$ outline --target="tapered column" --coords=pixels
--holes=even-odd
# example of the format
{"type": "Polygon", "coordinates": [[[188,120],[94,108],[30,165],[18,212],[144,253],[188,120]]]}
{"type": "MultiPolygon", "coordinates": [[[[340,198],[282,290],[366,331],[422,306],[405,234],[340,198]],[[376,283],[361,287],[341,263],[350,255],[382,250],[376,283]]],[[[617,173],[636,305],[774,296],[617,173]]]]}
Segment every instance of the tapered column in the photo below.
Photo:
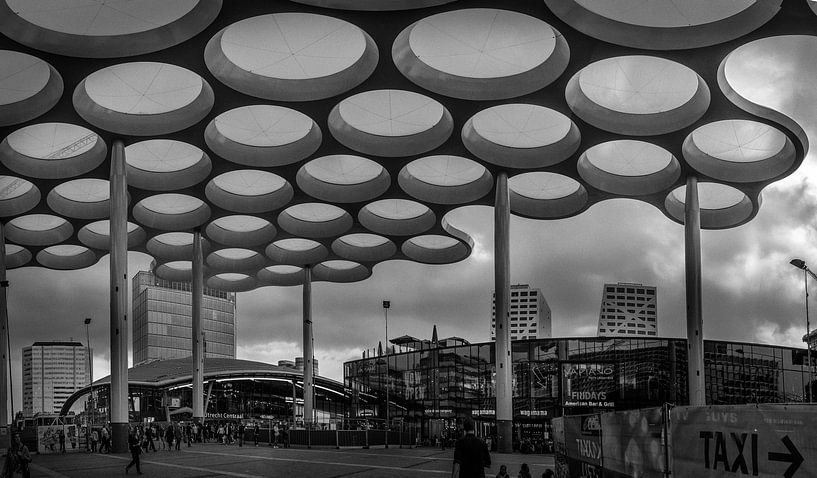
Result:
{"type": "Polygon", "coordinates": [[[687,180],[685,202],[685,218],[684,222],[685,238],[686,302],[687,322],[688,368],[688,386],[689,404],[693,406],[702,406],[706,405],[705,394],[705,378],[704,365],[701,273],[700,211],[697,178],[691,175],[687,180]]]}
{"type": "Polygon", "coordinates": [[[127,192],[124,143],[120,140],[114,140],[111,153],[110,188],[110,328],[111,374],[110,411],[113,452],[123,453],[128,451],[128,342],[129,326],[128,317],[127,256],[127,192]]]}
{"type": "Polygon", "coordinates": [[[509,326],[510,276],[510,206],[507,174],[503,172],[497,174],[494,223],[495,313],[496,388],[496,415],[498,452],[512,453],[513,408],[512,391],[513,372],[509,326]]]}
{"type": "Polygon", "coordinates": [[[204,337],[202,329],[203,276],[203,261],[202,242],[200,229],[196,228],[193,234],[192,283],[191,282],[192,308],[192,397],[193,420],[199,423],[203,422],[204,416],[203,391],[204,361],[204,337]]]}
{"type": "Polygon", "coordinates": [[[303,381],[304,421],[307,425],[313,422],[314,393],[313,342],[312,320],[311,307],[311,267],[307,266],[304,269],[303,300],[303,364],[304,362],[303,381]]]}
{"type": "MultiPolygon", "coordinates": [[[[6,253],[4,225],[0,222],[0,363],[0,397],[0,429],[5,429],[9,424],[10,403],[11,397],[9,393],[9,357],[10,351],[8,346],[9,340],[7,298],[7,291],[8,283],[6,275],[6,253]]],[[[0,448],[5,448],[9,445],[8,434],[0,432],[0,448]]],[[[12,421],[14,417],[10,417],[12,421]]]]}

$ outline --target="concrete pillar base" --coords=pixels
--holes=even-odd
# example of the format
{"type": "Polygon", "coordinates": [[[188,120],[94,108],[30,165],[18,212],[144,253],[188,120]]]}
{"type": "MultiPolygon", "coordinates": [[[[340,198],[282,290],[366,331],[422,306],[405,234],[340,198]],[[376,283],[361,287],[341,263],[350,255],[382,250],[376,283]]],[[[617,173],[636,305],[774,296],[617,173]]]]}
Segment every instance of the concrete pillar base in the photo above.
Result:
{"type": "Polygon", "coordinates": [[[497,434],[497,452],[502,453],[513,453],[513,420],[496,420],[497,434]]]}
{"type": "Polygon", "coordinates": [[[111,423],[111,451],[114,453],[129,453],[129,448],[128,443],[129,425],[126,423],[111,423]]]}

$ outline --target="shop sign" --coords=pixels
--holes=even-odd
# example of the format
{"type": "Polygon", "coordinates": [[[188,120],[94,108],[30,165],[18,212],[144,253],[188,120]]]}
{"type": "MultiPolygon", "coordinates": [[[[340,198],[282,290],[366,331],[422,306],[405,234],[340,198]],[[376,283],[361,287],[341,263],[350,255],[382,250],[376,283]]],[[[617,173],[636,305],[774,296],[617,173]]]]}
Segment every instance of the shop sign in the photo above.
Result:
{"type": "Polygon", "coordinates": [[[441,409],[425,409],[424,412],[426,415],[447,416],[453,415],[453,410],[449,408],[445,408],[441,409]]]}
{"type": "Polygon", "coordinates": [[[206,416],[207,418],[216,419],[241,419],[246,418],[242,414],[226,413],[207,413],[206,416]]]}
{"type": "Polygon", "coordinates": [[[544,417],[548,416],[548,411],[546,410],[521,410],[519,414],[523,416],[536,417],[544,417]]]}
{"type": "Polygon", "coordinates": [[[562,380],[563,406],[572,407],[615,408],[615,395],[617,395],[617,387],[615,379],[615,364],[603,363],[563,363],[562,380]]]}
{"type": "Polygon", "coordinates": [[[495,414],[495,410],[491,409],[477,409],[471,411],[471,415],[474,416],[494,416],[495,414]]]}

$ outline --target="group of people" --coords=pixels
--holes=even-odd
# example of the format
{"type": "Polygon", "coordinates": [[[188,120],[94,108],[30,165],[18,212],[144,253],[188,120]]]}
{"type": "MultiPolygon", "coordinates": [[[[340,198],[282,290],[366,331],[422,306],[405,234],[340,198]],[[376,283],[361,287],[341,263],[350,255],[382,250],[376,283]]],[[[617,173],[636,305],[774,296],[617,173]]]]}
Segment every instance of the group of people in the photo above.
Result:
{"type": "MultiPolygon", "coordinates": [[[[452,478],[485,478],[485,468],[491,467],[491,459],[488,445],[475,435],[475,425],[473,419],[467,418],[463,421],[464,436],[458,439],[454,446],[454,459],[452,471],[452,478]]],[[[522,462],[517,478],[532,478],[529,466],[522,462]]],[[[512,478],[508,473],[506,465],[501,465],[496,478],[512,478]]],[[[553,478],[554,472],[549,469],[542,474],[542,478],[553,478]]]]}
{"type": "Polygon", "coordinates": [[[104,426],[98,429],[95,428],[90,431],[88,443],[90,452],[95,453],[98,451],[100,453],[110,453],[111,447],[111,433],[107,426],[104,426]]]}
{"type": "MultiPolygon", "coordinates": [[[[515,478],[532,478],[529,466],[525,463],[522,463],[519,471],[515,478]]],[[[496,478],[511,478],[511,475],[508,473],[506,465],[501,465],[499,471],[496,476],[496,478]]],[[[541,478],[554,478],[554,471],[550,469],[546,469],[541,476],[541,478]]]]}

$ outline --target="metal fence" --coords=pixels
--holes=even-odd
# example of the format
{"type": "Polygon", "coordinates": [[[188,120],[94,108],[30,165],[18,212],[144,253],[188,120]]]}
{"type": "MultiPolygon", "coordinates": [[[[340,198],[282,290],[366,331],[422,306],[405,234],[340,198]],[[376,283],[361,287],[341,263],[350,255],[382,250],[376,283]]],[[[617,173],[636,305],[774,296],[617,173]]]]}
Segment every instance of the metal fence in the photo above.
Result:
{"type": "MultiPolygon", "coordinates": [[[[259,427],[259,443],[265,443],[271,446],[326,447],[357,447],[361,448],[378,447],[390,447],[409,448],[417,446],[416,439],[419,428],[414,424],[406,424],[400,421],[394,421],[386,425],[384,420],[343,419],[324,423],[317,423],[310,426],[304,426],[300,424],[292,426],[288,423],[279,423],[275,426],[259,427]]],[[[246,427],[244,440],[250,442],[254,441],[254,428],[246,427]]]]}

